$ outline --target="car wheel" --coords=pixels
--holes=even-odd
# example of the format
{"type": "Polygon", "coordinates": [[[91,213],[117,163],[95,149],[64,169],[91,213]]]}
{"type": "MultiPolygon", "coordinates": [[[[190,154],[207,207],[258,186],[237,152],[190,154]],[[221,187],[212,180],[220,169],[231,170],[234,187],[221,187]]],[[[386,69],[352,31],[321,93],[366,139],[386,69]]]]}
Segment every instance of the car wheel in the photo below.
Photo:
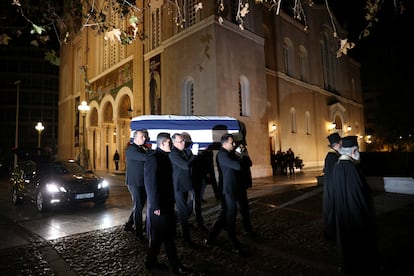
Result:
{"type": "Polygon", "coordinates": [[[37,209],[39,212],[43,212],[47,211],[47,205],[45,201],[44,200],[43,195],[41,191],[38,191],[37,195],[36,196],[36,205],[37,209]]]}
{"type": "Polygon", "coordinates": [[[21,198],[20,198],[17,190],[14,186],[12,189],[12,203],[15,205],[17,205],[21,203],[21,198]]]}

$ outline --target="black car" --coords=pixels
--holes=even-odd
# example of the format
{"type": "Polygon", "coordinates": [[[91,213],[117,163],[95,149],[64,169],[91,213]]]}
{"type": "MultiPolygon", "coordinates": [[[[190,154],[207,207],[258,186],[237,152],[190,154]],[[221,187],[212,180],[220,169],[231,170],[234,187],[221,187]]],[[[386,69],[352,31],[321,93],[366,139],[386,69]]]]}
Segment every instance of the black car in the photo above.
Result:
{"type": "Polygon", "coordinates": [[[95,202],[95,204],[104,204],[109,196],[109,185],[107,181],[93,172],[89,171],[73,160],[62,160],[56,161],[40,160],[28,160],[19,162],[17,166],[13,171],[10,177],[10,182],[12,186],[12,202],[15,204],[23,203],[27,199],[35,203],[39,212],[42,212],[56,206],[61,206],[79,202],[95,202]]]}

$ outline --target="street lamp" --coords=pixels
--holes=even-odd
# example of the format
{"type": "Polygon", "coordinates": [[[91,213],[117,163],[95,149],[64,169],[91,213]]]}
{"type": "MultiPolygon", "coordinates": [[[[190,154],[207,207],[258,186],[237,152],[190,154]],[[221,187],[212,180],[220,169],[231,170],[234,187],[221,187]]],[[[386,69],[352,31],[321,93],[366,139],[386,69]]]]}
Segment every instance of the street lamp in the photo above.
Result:
{"type": "MultiPolygon", "coordinates": [[[[13,83],[16,85],[16,113],[15,132],[15,150],[19,149],[18,148],[18,132],[19,126],[18,128],[19,118],[19,101],[20,95],[19,97],[20,87],[20,80],[18,80],[13,83]]],[[[17,152],[15,152],[14,155],[14,168],[18,167],[17,166],[17,152]]]]}
{"type": "Polygon", "coordinates": [[[87,113],[90,109],[90,107],[88,106],[86,101],[82,101],[82,102],[79,106],[78,104],[78,109],[81,115],[82,115],[83,131],[82,130],[83,134],[82,150],[81,154],[83,165],[83,166],[88,167],[87,162],[88,162],[86,154],[86,145],[85,122],[85,118],[87,113]]]}
{"type": "Polygon", "coordinates": [[[38,132],[38,148],[42,147],[41,146],[41,134],[44,129],[44,127],[41,122],[38,122],[36,126],[35,127],[35,128],[38,132]]]}

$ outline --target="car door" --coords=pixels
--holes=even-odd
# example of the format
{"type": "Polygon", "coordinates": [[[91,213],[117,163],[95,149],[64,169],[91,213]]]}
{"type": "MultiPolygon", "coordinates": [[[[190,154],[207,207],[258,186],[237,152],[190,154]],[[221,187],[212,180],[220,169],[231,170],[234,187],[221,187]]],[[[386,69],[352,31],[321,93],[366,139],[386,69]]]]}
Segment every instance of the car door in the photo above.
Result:
{"type": "Polygon", "coordinates": [[[32,199],[35,199],[36,195],[37,187],[37,166],[36,162],[32,161],[28,161],[25,163],[24,172],[24,181],[27,193],[29,194],[32,199]]]}

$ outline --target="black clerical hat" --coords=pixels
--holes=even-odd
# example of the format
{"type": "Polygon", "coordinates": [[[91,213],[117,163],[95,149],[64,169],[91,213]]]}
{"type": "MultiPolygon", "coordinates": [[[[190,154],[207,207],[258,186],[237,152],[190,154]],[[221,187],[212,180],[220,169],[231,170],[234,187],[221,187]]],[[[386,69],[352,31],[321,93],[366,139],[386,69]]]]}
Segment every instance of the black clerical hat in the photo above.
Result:
{"type": "Polygon", "coordinates": [[[341,139],[340,135],[336,132],[334,133],[333,133],[328,136],[327,135],[327,139],[329,140],[330,145],[336,144],[340,143],[341,139]]]}
{"type": "Polygon", "coordinates": [[[342,138],[342,147],[351,147],[358,146],[357,137],[358,136],[347,136],[342,138]]]}

